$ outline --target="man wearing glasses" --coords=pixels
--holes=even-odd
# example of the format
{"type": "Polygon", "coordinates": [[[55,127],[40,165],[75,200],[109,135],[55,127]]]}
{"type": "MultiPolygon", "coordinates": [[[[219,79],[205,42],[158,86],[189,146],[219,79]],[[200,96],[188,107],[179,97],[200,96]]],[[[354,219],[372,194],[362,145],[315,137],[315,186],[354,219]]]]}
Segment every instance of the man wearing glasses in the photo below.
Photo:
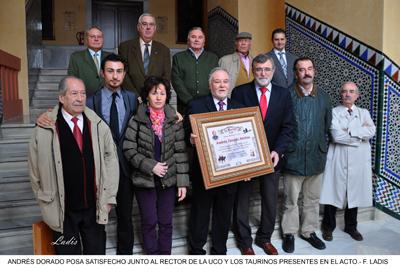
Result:
{"type": "Polygon", "coordinates": [[[74,52],[70,57],[68,69],[68,75],[71,75],[81,79],[84,83],[86,88],[86,92],[88,96],[96,92],[103,84],[103,77],[100,76],[100,64],[103,59],[111,53],[102,50],[103,44],[103,34],[101,29],[97,26],[91,26],[85,33],[85,42],[87,49],[80,51],[74,52]]]}
{"type": "Polygon", "coordinates": [[[139,37],[123,42],[119,45],[118,52],[128,62],[128,70],[123,83],[123,88],[131,90],[135,92],[140,96],[141,90],[143,86],[145,78],[150,75],[155,76],[159,76],[164,78],[170,80],[171,67],[170,50],[163,44],[153,40],[156,30],[156,21],[154,16],[148,13],[144,13],[139,17],[137,27],[139,37]]]}

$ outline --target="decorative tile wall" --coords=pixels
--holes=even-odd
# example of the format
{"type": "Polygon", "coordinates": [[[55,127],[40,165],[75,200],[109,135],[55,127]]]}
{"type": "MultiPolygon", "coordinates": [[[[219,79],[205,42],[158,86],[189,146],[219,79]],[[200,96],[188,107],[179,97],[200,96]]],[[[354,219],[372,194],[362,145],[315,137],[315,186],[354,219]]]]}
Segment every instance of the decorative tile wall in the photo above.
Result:
{"type": "Polygon", "coordinates": [[[314,59],[316,66],[316,83],[331,95],[333,106],[339,105],[339,96],[337,91],[343,82],[354,81],[359,85],[361,93],[356,105],[369,109],[374,122],[377,127],[377,134],[372,141],[372,148],[374,176],[374,201],[376,207],[400,219],[400,90],[399,66],[381,52],[322,22],[289,5],[286,5],[286,28],[288,39],[288,50],[299,56],[307,56],[314,59]]]}

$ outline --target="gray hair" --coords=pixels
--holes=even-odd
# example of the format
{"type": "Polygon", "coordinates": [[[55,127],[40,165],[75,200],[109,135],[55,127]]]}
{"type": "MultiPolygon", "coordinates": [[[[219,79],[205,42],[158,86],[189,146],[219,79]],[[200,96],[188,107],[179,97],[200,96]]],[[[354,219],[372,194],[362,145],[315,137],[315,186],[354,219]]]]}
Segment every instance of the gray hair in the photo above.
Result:
{"type": "Polygon", "coordinates": [[[138,19],[138,25],[139,25],[141,24],[144,17],[148,16],[153,18],[156,23],[156,20],[155,16],[150,13],[143,13],[143,15],[142,13],[138,19]]]}
{"type": "Polygon", "coordinates": [[[272,69],[275,70],[275,64],[273,58],[271,56],[264,54],[260,54],[253,58],[252,64],[252,68],[254,68],[256,64],[261,63],[261,64],[266,62],[269,61],[270,61],[272,65],[272,69]]]}
{"type": "Polygon", "coordinates": [[[201,31],[204,36],[205,36],[205,34],[202,28],[200,27],[192,27],[188,32],[187,40],[188,38],[189,40],[190,34],[191,32],[195,30],[197,30],[201,31]]]}
{"type": "Polygon", "coordinates": [[[103,33],[102,29],[98,26],[97,25],[94,25],[90,26],[87,30],[86,28],[85,35],[87,36],[89,35],[89,31],[93,29],[96,29],[103,33]]]}
{"type": "Polygon", "coordinates": [[[228,77],[230,77],[228,71],[224,68],[220,67],[216,67],[214,68],[210,71],[208,80],[209,84],[211,84],[213,77],[214,73],[218,72],[219,71],[223,71],[227,73],[228,75],[228,77]]]}
{"type": "Polygon", "coordinates": [[[355,89],[358,94],[360,93],[359,90],[358,85],[355,83],[351,81],[348,81],[344,82],[341,86],[338,91],[339,91],[339,95],[343,89],[344,85],[348,84],[352,84],[355,85],[356,88],[355,89]]]}
{"type": "Polygon", "coordinates": [[[68,76],[63,77],[59,83],[58,88],[59,96],[65,96],[66,92],[67,92],[68,88],[67,84],[69,80],[74,79],[82,82],[83,85],[85,85],[82,79],[70,75],[68,76]]]}

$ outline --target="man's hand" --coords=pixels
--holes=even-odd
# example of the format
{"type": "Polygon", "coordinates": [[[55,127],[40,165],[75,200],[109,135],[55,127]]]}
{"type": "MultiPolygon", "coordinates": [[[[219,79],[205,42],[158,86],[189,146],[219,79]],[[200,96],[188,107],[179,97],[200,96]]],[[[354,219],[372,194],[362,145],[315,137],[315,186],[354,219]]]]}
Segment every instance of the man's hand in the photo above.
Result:
{"type": "Polygon", "coordinates": [[[152,171],[154,174],[162,178],[163,177],[164,177],[168,169],[167,163],[163,162],[164,163],[158,162],[154,167],[152,171]]]}
{"type": "Polygon", "coordinates": [[[107,206],[108,214],[110,212],[112,208],[112,204],[107,204],[107,206]]]}
{"type": "Polygon", "coordinates": [[[187,189],[186,187],[178,187],[178,201],[181,201],[186,197],[187,189]]]}
{"type": "Polygon", "coordinates": [[[43,113],[37,118],[36,123],[38,126],[42,127],[49,126],[53,126],[55,125],[54,121],[50,118],[48,117],[47,113],[48,112],[52,112],[52,109],[51,109],[46,110],[48,111],[43,113]]]}
{"type": "Polygon", "coordinates": [[[190,139],[190,143],[193,145],[195,145],[195,141],[197,137],[198,139],[198,136],[192,133],[191,132],[190,139]]]}
{"type": "Polygon", "coordinates": [[[176,115],[178,119],[177,119],[176,123],[182,122],[183,120],[183,116],[177,111],[176,110],[176,115]]]}
{"type": "Polygon", "coordinates": [[[270,155],[271,155],[271,159],[273,163],[274,167],[276,167],[279,161],[279,156],[277,152],[273,151],[272,151],[270,155]]]}

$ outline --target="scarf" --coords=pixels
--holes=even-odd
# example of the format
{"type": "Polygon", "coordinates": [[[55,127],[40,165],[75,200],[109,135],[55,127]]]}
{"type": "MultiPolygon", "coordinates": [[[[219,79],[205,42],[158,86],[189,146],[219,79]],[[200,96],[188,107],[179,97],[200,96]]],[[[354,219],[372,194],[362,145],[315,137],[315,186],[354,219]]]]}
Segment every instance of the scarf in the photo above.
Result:
{"type": "Polygon", "coordinates": [[[162,141],[162,130],[165,119],[165,114],[164,110],[155,111],[152,107],[149,107],[150,117],[150,119],[152,123],[152,129],[155,134],[159,139],[161,143],[162,141]]]}

